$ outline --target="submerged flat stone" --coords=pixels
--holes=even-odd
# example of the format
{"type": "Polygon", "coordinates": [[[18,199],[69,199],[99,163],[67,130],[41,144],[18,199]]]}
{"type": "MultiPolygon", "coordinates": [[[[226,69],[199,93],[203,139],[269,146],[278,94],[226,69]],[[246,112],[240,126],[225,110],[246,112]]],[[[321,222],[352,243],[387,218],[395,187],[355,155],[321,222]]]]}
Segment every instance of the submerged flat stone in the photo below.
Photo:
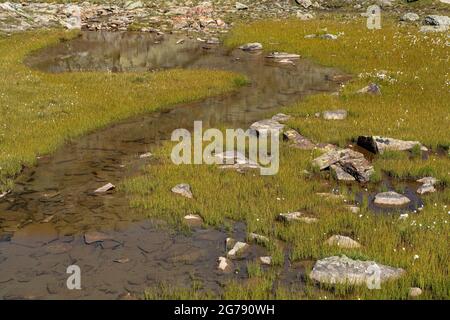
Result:
{"type": "Polygon", "coordinates": [[[393,191],[388,191],[390,192],[385,192],[377,194],[375,197],[374,203],[377,205],[388,206],[402,206],[408,204],[411,200],[405,196],[393,191]]]}
{"type": "Polygon", "coordinates": [[[110,236],[104,233],[96,231],[89,231],[91,232],[86,232],[84,235],[84,239],[86,244],[90,244],[98,242],[101,242],[109,240],[113,240],[114,239],[110,236]]]}
{"type": "Polygon", "coordinates": [[[350,259],[344,255],[340,257],[336,256],[328,257],[317,261],[314,266],[312,271],[310,274],[310,278],[321,283],[334,284],[350,284],[359,285],[373,283],[374,277],[379,274],[380,283],[390,280],[397,279],[402,276],[405,272],[403,269],[379,264],[373,261],[363,261],[350,259]]]}
{"type": "Polygon", "coordinates": [[[183,184],[179,184],[173,187],[171,190],[173,193],[178,194],[187,198],[193,198],[193,195],[191,191],[191,188],[189,184],[181,183],[183,184]]]}
{"type": "Polygon", "coordinates": [[[33,248],[40,247],[58,239],[58,233],[56,229],[52,225],[48,223],[42,223],[40,224],[32,224],[28,225],[23,228],[16,231],[11,239],[12,243],[24,246],[33,248]]]}

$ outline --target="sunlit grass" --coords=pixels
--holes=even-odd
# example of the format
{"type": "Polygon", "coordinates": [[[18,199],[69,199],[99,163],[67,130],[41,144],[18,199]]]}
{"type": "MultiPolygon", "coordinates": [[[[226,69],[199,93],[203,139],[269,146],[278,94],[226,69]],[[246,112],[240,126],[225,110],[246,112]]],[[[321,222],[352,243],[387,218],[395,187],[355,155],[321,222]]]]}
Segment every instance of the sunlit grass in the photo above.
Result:
{"type": "Polygon", "coordinates": [[[80,73],[48,74],[31,70],[22,63],[23,58],[32,51],[58,42],[60,38],[75,36],[77,34],[58,31],[17,34],[10,37],[0,37],[0,190],[10,188],[12,183],[8,179],[21,170],[22,165],[32,165],[38,155],[50,153],[64,142],[87,132],[134,115],[172,106],[178,103],[197,100],[209,95],[219,94],[234,89],[241,82],[238,75],[226,72],[201,70],[174,70],[151,73],[126,73],[122,74],[93,72],[80,73]]]}

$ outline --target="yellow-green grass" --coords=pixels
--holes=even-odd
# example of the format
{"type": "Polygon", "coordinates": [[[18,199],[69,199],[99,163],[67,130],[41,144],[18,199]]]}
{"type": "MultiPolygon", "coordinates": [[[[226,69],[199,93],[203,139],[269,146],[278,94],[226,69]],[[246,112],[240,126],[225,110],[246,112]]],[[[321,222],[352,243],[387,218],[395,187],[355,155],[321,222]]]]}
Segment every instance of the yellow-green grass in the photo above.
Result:
{"type": "MultiPolygon", "coordinates": [[[[385,171],[396,178],[409,179],[432,175],[443,181],[437,193],[423,196],[424,210],[410,214],[406,220],[400,220],[398,214],[391,215],[373,214],[364,203],[360,213],[351,213],[347,206],[361,189],[356,183],[350,186],[336,183],[331,177],[306,174],[304,170],[311,170],[311,161],[317,153],[289,148],[284,144],[281,148],[280,172],[274,176],[260,176],[258,172],[243,174],[221,170],[214,166],[190,165],[174,166],[170,160],[171,144],[157,151],[155,161],[145,169],[143,175],[126,181],[121,187],[129,193],[132,206],[139,208],[149,216],[167,219],[175,224],[182,225],[184,215],[191,213],[200,214],[208,226],[229,225],[228,219],[245,221],[249,230],[282,241],[285,245],[275,242],[268,246],[268,252],[276,258],[272,268],[261,273],[251,264],[249,281],[228,283],[219,298],[234,299],[271,298],[284,299],[318,298],[323,299],[407,299],[410,286],[424,289],[423,299],[448,299],[450,295],[448,224],[450,207],[449,176],[450,160],[448,156],[432,155],[427,161],[417,157],[410,159],[408,153],[388,153],[373,160],[378,172],[385,171]],[[319,286],[306,277],[306,286],[301,290],[277,283],[277,274],[282,272],[284,246],[291,248],[289,257],[292,263],[303,262],[308,273],[317,259],[340,254],[406,269],[406,274],[398,280],[383,284],[380,290],[370,290],[363,286],[319,286]],[[278,213],[298,210],[320,219],[316,224],[284,224],[275,221],[278,213]],[[334,233],[349,236],[363,244],[359,249],[341,249],[324,244],[325,240],[334,233]],[[171,193],[170,188],[179,183],[190,183],[194,193],[194,199],[185,199],[171,193]],[[346,195],[348,199],[325,199],[316,193],[329,192],[336,186],[346,195]]],[[[261,41],[267,50],[296,52],[326,65],[338,67],[356,75],[387,69],[396,82],[381,81],[372,77],[354,80],[346,85],[339,97],[324,94],[310,97],[284,110],[295,117],[287,124],[317,141],[344,144],[360,135],[376,134],[421,141],[430,147],[448,146],[450,142],[448,129],[449,111],[448,73],[443,72],[448,61],[447,49],[442,45],[443,35],[419,35],[415,29],[398,28],[391,22],[385,23],[382,30],[368,31],[362,21],[352,22],[326,20],[306,22],[279,22],[267,21],[238,26],[226,41],[227,45],[234,47],[246,42],[261,41]],[[342,121],[331,122],[314,118],[314,112],[343,107],[350,111],[349,119],[342,121]],[[304,39],[304,35],[321,31],[326,26],[329,32],[346,32],[338,41],[304,39]],[[382,96],[359,95],[353,92],[372,81],[382,84],[382,96]]],[[[153,287],[151,296],[170,296],[170,291],[153,287]]],[[[370,189],[383,187],[371,184],[370,189]]]]}
{"type": "Polygon", "coordinates": [[[334,96],[325,94],[312,96],[294,106],[290,106],[287,110],[297,117],[288,124],[297,129],[303,134],[318,141],[325,141],[343,144],[362,135],[382,135],[401,139],[418,140],[430,147],[443,146],[448,147],[450,143],[450,75],[448,68],[450,59],[446,33],[427,34],[419,33],[417,26],[399,26],[394,22],[384,19],[381,30],[367,30],[364,19],[350,20],[327,19],[308,21],[263,21],[236,27],[226,42],[227,46],[234,47],[246,42],[261,41],[266,50],[286,51],[296,53],[325,65],[337,67],[355,75],[355,79],[345,86],[339,96],[334,96]],[[315,112],[339,108],[349,110],[349,117],[343,121],[328,121],[314,117],[315,112]],[[304,39],[305,35],[322,32],[325,27],[329,33],[345,33],[338,40],[304,39]],[[381,86],[382,96],[375,96],[354,93],[371,82],[378,82],[381,86]],[[383,70],[387,71],[388,76],[392,77],[394,82],[376,79],[375,74],[383,70]]]}
{"type": "Polygon", "coordinates": [[[176,104],[200,99],[209,95],[220,94],[233,89],[243,81],[236,81],[242,78],[236,74],[225,72],[202,70],[174,70],[151,73],[125,73],[121,74],[94,72],[66,73],[62,74],[49,74],[29,69],[22,61],[31,52],[45,46],[55,44],[62,38],[75,37],[76,33],[68,33],[61,31],[45,31],[17,34],[10,37],[0,37],[0,190],[11,187],[9,178],[21,170],[22,165],[32,165],[38,155],[50,153],[64,142],[87,132],[131,116],[172,106],[176,104]]]}

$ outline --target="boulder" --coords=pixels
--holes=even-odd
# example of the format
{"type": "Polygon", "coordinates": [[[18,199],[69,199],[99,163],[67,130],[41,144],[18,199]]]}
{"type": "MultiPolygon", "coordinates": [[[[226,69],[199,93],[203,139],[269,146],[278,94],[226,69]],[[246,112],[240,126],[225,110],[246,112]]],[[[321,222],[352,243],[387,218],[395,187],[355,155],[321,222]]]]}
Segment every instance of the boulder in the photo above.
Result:
{"type": "Polygon", "coordinates": [[[409,289],[409,294],[408,292],[409,297],[414,298],[419,296],[422,295],[422,291],[423,292],[421,288],[415,287],[413,287],[409,289]]]}
{"type": "Polygon", "coordinates": [[[292,146],[299,149],[310,150],[315,148],[316,146],[312,141],[301,135],[295,130],[291,129],[287,130],[283,133],[283,134],[285,138],[291,142],[292,142],[292,146]]]}
{"type": "Polygon", "coordinates": [[[420,183],[425,184],[435,185],[438,181],[436,178],[432,177],[425,177],[417,180],[416,181],[420,183]]]}
{"type": "Polygon", "coordinates": [[[410,203],[411,200],[405,196],[393,191],[389,191],[389,192],[378,193],[375,197],[374,202],[376,205],[385,206],[403,206],[409,203],[410,203]]]}
{"type": "Polygon", "coordinates": [[[356,179],[351,175],[345,171],[338,165],[336,165],[334,164],[329,167],[335,176],[337,180],[342,181],[356,181],[356,179]]]}
{"type": "Polygon", "coordinates": [[[193,198],[193,194],[192,194],[190,185],[188,184],[183,183],[175,186],[171,189],[172,192],[178,194],[187,198],[193,198]]]}
{"type": "Polygon", "coordinates": [[[260,43],[248,43],[239,47],[241,50],[246,51],[253,51],[262,50],[263,48],[262,44],[260,43]]]}
{"type": "Polygon", "coordinates": [[[420,142],[416,141],[408,141],[391,138],[378,136],[359,136],[358,139],[357,144],[362,147],[373,153],[382,153],[385,151],[406,151],[411,150],[417,146],[419,146],[423,152],[428,150],[420,142]]]}
{"type": "Polygon", "coordinates": [[[425,25],[436,26],[444,26],[446,27],[450,26],[450,17],[446,16],[434,15],[430,15],[425,17],[424,22],[425,25]]]}
{"type": "Polygon", "coordinates": [[[419,194],[433,193],[437,191],[436,190],[435,187],[431,184],[424,184],[418,188],[416,192],[419,194]]]}
{"type": "Polygon", "coordinates": [[[140,1],[127,1],[123,7],[129,10],[134,10],[140,8],[142,8],[144,6],[142,2],[140,1]]]}
{"type": "Polygon", "coordinates": [[[321,283],[332,284],[352,284],[354,285],[371,284],[378,279],[376,279],[378,274],[380,283],[390,280],[397,279],[402,276],[405,272],[403,269],[379,264],[373,261],[366,261],[354,260],[342,255],[341,257],[337,256],[328,257],[317,261],[314,266],[312,271],[310,274],[310,278],[321,283]]]}
{"type": "Polygon", "coordinates": [[[328,110],[323,112],[322,115],[325,120],[343,120],[347,118],[347,111],[342,109],[337,109],[339,110],[328,110]]]}
{"type": "Polygon", "coordinates": [[[326,240],[326,243],[331,246],[337,246],[341,248],[352,249],[361,247],[361,246],[358,242],[354,240],[349,237],[340,235],[334,235],[332,236],[326,240]]]}

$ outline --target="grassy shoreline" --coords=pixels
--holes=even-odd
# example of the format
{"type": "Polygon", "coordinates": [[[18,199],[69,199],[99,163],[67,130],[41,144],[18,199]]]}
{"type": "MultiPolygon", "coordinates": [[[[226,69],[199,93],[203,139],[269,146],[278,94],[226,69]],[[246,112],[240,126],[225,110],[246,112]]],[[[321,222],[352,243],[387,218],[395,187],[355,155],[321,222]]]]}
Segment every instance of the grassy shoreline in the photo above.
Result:
{"type": "MultiPolygon", "coordinates": [[[[231,299],[302,299],[306,298],[349,299],[407,299],[410,286],[424,289],[423,299],[448,299],[450,295],[449,271],[448,214],[450,206],[449,177],[450,158],[446,155],[438,157],[434,155],[427,160],[411,159],[405,153],[375,158],[374,164],[378,171],[385,171],[396,177],[408,180],[431,174],[443,182],[437,193],[424,196],[425,208],[420,212],[411,214],[407,220],[399,220],[397,215],[375,215],[364,204],[358,214],[350,212],[347,206],[361,186],[353,184],[336,183],[331,177],[312,178],[303,170],[309,170],[314,153],[289,148],[285,145],[281,147],[280,171],[276,176],[264,177],[221,170],[213,166],[174,166],[170,160],[171,143],[155,152],[156,163],[145,168],[142,176],[127,180],[121,187],[129,193],[132,205],[152,217],[164,218],[175,224],[181,224],[186,213],[200,214],[208,226],[220,226],[227,218],[246,222],[248,232],[255,232],[286,243],[293,247],[288,258],[294,264],[342,254],[358,259],[369,260],[406,269],[406,274],[401,279],[383,284],[381,290],[369,290],[363,286],[319,286],[307,278],[304,290],[297,291],[287,286],[276,286],[279,267],[283,262],[282,248],[277,245],[268,246],[268,251],[275,259],[274,266],[264,271],[255,272],[254,262],[250,262],[248,281],[229,283],[218,298],[231,299]],[[278,213],[298,210],[320,219],[317,224],[299,224],[287,225],[275,222],[278,213]],[[342,249],[324,244],[326,239],[335,234],[350,236],[363,245],[357,249],[342,249]],[[171,186],[183,182],[192,185],[194,199],[181,199],[170,192],[171,186]],[[336,187],[340,189],[345,199],[325,199],[316,193],[329,192],[336,187]]],[[[359,135],[377,134],[402,139],[418,140],[432,148],[449,147],[450,135],[447,129],[450,114],[446,101],[450,101],[448,86],[449,73],[442,73],[449,59],[443,35],[423,35],[414,30],[396,26],[393,22],[386,22],[382,30],[376,31],[367,30],[362,20],[352,21],[327,19],[304,22],[296,21],[281,22],[267,21],[237,26],[226,41],[227,46],[234,47],[247,42],[262,42],[266,50],[283,51],[297,53],[326,65],[340,68],[357,75],[365,74],[345,85],[339,97],[326,94],[315,95],[282,110],[294,116],[288,125],[316,141],[336,143],[342,146],[359,135]],[[331,122],[314,117],[315,112],[340,108],[349,110],[349,119],[331,122]],[[324,32],[325,26],[330,33],[345,32],[338,40],[305,39],[303,35],[324,32]],[[372,81],[381,84],[382,95],[376,96],[354,93],[372,81]],[[376,77],[376,73],[385,69],[388,76],[384,81],[376,77]]],[[[182,297],[190,294],[197,297],[211,297],[200,289],[158,287],[149,289],[145,297],[182,297]]],[[[305,266],[307,274],[311,269],[312,264],[305,266]]]]}
{"type": "Polygon", "coordinates": [[[20,171],[23,165],[34,165],[37,156],[50,153],[66,141],[91,131],[135,115],[173,106],[180,103],[195,101],[211,95],[220,94],[237,88],[241,76],[232,73],[204,70],[172,70],[153,73],[125,73],[121,74],[94,72],[48,74],[30,69],[21,62],[28,54],[45,46],[55,44],[59,41],[73,37],[78,34],[61,31],[41,31],[16,34],[10,37],[0,37],[0,71],[2,75],[0,82],[0,191],[11,188],[13,183],[11,178],[20,171]]]}

